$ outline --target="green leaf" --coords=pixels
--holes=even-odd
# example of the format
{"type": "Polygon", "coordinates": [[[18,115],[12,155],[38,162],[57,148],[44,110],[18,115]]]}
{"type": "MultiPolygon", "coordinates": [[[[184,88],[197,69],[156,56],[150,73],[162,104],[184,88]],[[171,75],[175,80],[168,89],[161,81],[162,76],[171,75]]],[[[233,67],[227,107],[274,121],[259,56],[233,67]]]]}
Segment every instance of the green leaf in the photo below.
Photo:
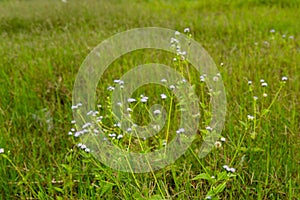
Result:
{"type": "Polygon", "coordinates": [[[61,193],[63,193],[65,191],[61,188],[57,187],[53,187],[53,189],[61,193]]]}
{"type": "Polygon", "coordinates": [[[192,180],[204,179],[205,180],[211,180],[212,179],[210,175],[206,173],[201,173],[203,174],[200,174],[193,178],[192,180]]]}
{"type": "Polygon", "coordinates": [[[105,193],[112,190],[112,188],[115,184],[109,182],[103,181],[102,180],[100,185],[101,189],[100,196],[101,196],[105,193]]]}
{"type": "Polygon", "coordinates": [[[264,152],[265,150],[258,147],[256,147],[251,150],[254,152],[264,152]]]}
{"type": "Polygon", "coordinates": [[[235,174],[230,173],[226,175],[229,177],[229,178],[238,176],[235,174]]]}
{"type": "Polygon", "coordinates": [[[250,133],[251,140],[252,138],[254,140],[256,137],[256,132],[254,132],[250,133]]]}
{"type": "Polygon", "coordinates": [[[271,111],[267,109],[265,109],[262,111],[262,115],[264,115],[268,113],[269,112],[271,111]]]}
{"type": "Polygon", "coordinates": [[[247,152],[249,150],[245,147],[241,147],[237,150],[244,152],[247,152]]]}
{"type": "Polygon", "coordinates": [[[241,121],[238,122],[240,123],[245,127],[247,127],[247,124],[245,122],[241,121]]]}
{"type": "Polygon", "coordinates": [[[72,171],[72,167],[69,165],[65,164],[61,164],[61,166],[69,172],[71,172],[72,171]]]}
{"type": "Polygon", "coordinates": [[[215,194],[216,195],[220,193],[224,190],[226,186],[226,182],[223,182],[223,183],[219,185],[213,190],[215,194]]]}
{"type": "Polygon", "coordinates": [[[208,192],[207,196],[215,196],[220,193],[225,189],[226,185],[226,181],[220,184],[216,187],[208,192]]]}
{"type": "Polygon", "coordinates": [[[219,173],[217,177],[217,181],[227,180],[228,178],[227,173],[226,172],[223,172],[219,173]]]}

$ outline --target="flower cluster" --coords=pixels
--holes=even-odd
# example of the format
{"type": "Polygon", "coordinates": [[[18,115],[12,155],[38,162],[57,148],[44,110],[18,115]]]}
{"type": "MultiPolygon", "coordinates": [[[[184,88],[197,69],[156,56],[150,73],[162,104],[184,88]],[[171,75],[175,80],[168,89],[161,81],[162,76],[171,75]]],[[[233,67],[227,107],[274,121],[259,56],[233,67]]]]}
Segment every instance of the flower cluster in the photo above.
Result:
{"type": "MultiPolygon", "coordinates": [[[[178,37],[180,34],[180,32],[179,31],[175,31],[174,35],[175,36],[170,39],[170,41],[171,47],[176,50],[176,52],[177,56],[181,58],[181,60],[185,60],[187,53],[186,51],[182,51],[181,49],[180,42],[178,38],[178,37]]],[[[190,30],[189,28],[185,28],[184,31],[184,33],[188,35],[189,37],[190,35],[190,30]]],[[[175,61],[177,61],[177,58],[172,59],[175,61]]]]}
{"type": "Polygon", "coordinates": [[[236,172],[236,169],[235,168],[231,168],[227,165],[224,165],[223,168],[228,172],[232,172],[232,173],[236,172]]]}

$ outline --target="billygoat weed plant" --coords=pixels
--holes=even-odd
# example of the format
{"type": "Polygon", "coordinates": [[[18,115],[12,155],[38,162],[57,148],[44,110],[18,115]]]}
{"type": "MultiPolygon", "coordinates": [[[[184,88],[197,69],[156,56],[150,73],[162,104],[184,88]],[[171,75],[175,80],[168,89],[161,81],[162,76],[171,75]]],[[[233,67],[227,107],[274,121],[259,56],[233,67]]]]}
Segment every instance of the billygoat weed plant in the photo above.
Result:
{"type": "MultiPolygon", "coordinates": [[[[165,199],[298,199],[300,194],[299,90],[300,66],[299,39],[300,27],[299,2],[294,0],[266,1],[254,1],[250,0],[225,2],[217,0],[207,1],[130,1],[97,1],[93,0],[81,1],[40,1],[36,0],[24,1],[0,1],[0,134],[0,199],[146,199],[150,200],[165,199]],[[143,50],[131,52],[112,63],[98,84],[96,108],[83,112],[86,105],[81,102],[72,105],[72,92],[74,81],[80,65],[91,50],[100,42],[115,34],[137,27],[164,27],[175,31],[173,36],[167,41],[174,54],[161,51],[143,50]],[[183,127],[180,123],[183,102],[174,93],[190,85],[196,97],[187,92],[185,99],[195,100],[200,110],[193,117],[201,116],[195,138],[185,152],[178,159],[162,168],[143,173],[125,172],[112,169],[95,158],[98,148],[87,140],[88,136],[95,137],[125,153],[129,152],[147,154],[161,150],[164,159],[174,138],[181,136],[179,142],[184,143],[190,127],[183,127]],[[182,78],[172,81],[167,76],[160,79],[158,84],[151,84],[138,88],[130,97],[114,102],[113,97],[114,92],[128,90],[128,83],[121,77],[134,66],[155,62],[167,65],[179,72],[182,78]],[[204,157],[199,157],[200,147],[207,136],[214,133],[215,129],[211,124],[213,91],[206,86],[209,81],[216,83],[223,81],[226,90],[227,106],[225,125],[218,140],[213,142],[213,149],[204,157]],[[182,35],[201,44],[217,64],[219,72],[211,77],[207,74],[197,72],[187,60],[191,49],[182,47],[180,39],[182,35]],[[131,124],[125,128],[113,109],[119,112],[131,124]],[[148,125],[152,134],[141,136],[139,127],[148,125]],[[72,117],[73,112],[87,119],[82,125],[72,117]]],[[[111,158],[118,164],[135,167],[130,163],[119,163],[117,158],[111,158]]],[[[156,160],[146,160],[150,163],[156,160]]]]}

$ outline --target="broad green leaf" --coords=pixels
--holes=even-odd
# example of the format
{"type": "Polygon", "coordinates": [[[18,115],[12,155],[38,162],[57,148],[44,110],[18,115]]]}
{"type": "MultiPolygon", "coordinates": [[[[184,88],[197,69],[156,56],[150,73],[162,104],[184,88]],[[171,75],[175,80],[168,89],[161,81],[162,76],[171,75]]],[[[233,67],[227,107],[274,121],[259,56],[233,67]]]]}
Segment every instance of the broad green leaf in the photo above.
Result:
{"type": "Polygon", "coordinates": [[[226,180],[228,179],[227,173],[226,172],[223,172],[219,173],[217,177],[217,181],[226,180]]]}
{"type": "Polygon", "coordinates": [[[200,174],[193,178],[192,180],[196,180],[200,179],[211,180],[212,179],[210,175],[205,173],[201,173],[203,174],[200,174]]]}
{"type": "Polygon", "coordinates": [[[61,188],[57,187],[53,187],[53,189],[61,193],[63,193],[65,191],[61,188]]]}
{"type": "Polygon", "coordinates": [[[219,185],[208,192],[207,196],[215,196],[220,193],[225,189],[226,185],[226,181],[220,184],[219,185]]]}

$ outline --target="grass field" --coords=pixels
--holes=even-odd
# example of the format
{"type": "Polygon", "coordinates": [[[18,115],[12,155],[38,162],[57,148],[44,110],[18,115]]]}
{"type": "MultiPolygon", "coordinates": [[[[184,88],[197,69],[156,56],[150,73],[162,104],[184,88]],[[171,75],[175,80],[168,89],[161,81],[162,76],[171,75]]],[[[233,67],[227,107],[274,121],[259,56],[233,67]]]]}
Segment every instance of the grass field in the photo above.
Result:
{"type": "MultiPolygon", "coordinates": [[[[121,0],[103,1],[90,0],[84,1],[0,0],[0,170],[0,199],[255,199],[300,199],[300,193],[300,81],[300,0],[257,0],[231,1],[213,0],[209,1],[175,0],[160,1],[140,0],[126,1],[121,0]],[[72,92],[77,73],[81,64],[90,51],[102,41],[115,34],[129,29],[149,26],[167,28],[183,32],[186,27],[190,28],[192,37],[204,47],[214,60],[220,72],[226,89],[227,107],[225,126],[221,134],[223,138],[206,157],[199,159],[196,155],[199,142],[204,135],[209,113],[202,122],[198,140],[174,163],[160,170],[147,173],[130,173],[117,171],[102,164],[78,146],[79,139],[68,134],[72,127],[72,92]],[[262,87],[261,78],[269,85],[262,87]],[[227,165],[234,169],[226,170],[223,165],[227,165]],[[281,77],[287,77],[287,81],[283,81],[281,77]]],[[[125,71],[138,64],[153,61],[153,52],[147,50],[127,55],[115,63],[104,76],[98,89],[99,98],[107,94],[106,88],[125,71]]],[[[166,132],[175,131],[178,127],[176,115],[171,112],[172,105],[166,110],[171,116],[168,121],[169,127],[163,130],[158,137],[144,144],[143,148],[160,147],[166,132]]],[[[141,124],[149,122],[146,104],[137,104],[135,108],[140,115],[131,114],[141,124]]],[[[113,122],[107,99],[100,98],[99,102],[105,107],[99,112],[107,118],[107,126],[112,126],[113,122]]],[[[163,92],[165,88],[150,89],[146,87],[136,93],[136,96],[145,93],[153,100],[163,92]]],[[[172,63],[172,56],[157,51],[156,61],[172,63]]],[[[205,91],[197,73],[191,75],[197,91],[205,91]]],[[[124,137],[124,143],[114,140],[120,148],[127,144],[124,137]]],[[[204,97],[201,103],[208,103],[204,97]]],[[[156,98],[158,103],[162,99],[156,98]]]]}

